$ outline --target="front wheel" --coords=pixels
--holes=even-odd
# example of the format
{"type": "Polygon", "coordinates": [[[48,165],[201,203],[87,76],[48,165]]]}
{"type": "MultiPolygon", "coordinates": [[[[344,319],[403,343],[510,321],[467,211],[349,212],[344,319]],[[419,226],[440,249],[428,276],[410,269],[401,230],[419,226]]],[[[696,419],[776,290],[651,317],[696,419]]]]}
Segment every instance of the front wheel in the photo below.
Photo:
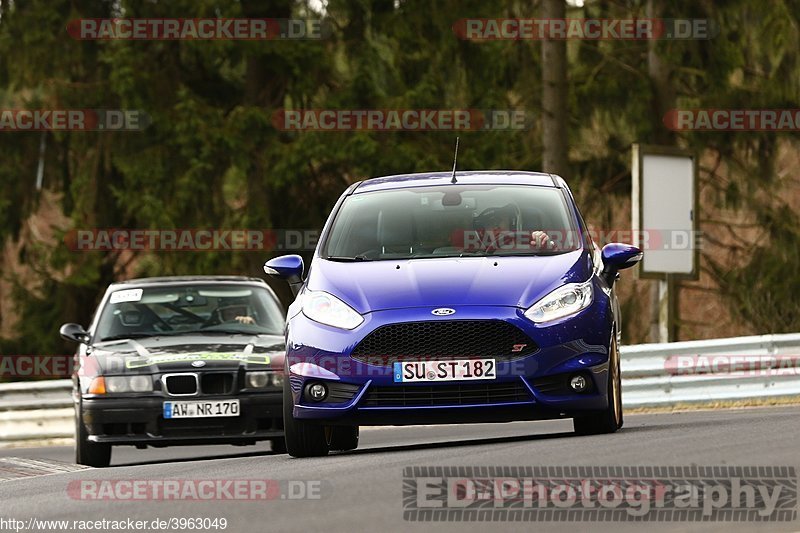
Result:
{"type": "Polygon", "coordinates": [[[270,441],[271,447],[271,451],[276,454],[284,454],[287,452],[285,438],[286,437],[282,438],[274,439],[270,441]]]}
{"type": "Polygon", "coordinates": [[[348,451],[356,449],[358,447],[359,439],[359,426],[336,426],[332,428],[332,434],[330,446],[330,449],[336,451],[348,451]]]}
{"type": "Polygon", "coordinates": [[[609,373],[607,389],[608,401],[608,406],[604,411],[591,415],[573,418],[573,425],[575,432],[579,435],[607,434],[616,432],[623,424],[623,414],[621,394],[621,379],[620,364],[616,334],[612,334],[609,359],[609,373]]]}
{"type": "Polygon", "coordinates": [[[286,450],[290,456],[299,458],[306,457],[317,457],[329,455],[332,431],[330,427],[307,422],[303,420],[293,419],[293,411],[294,403],[288,379],[285,379],[283,389],[283,401],[286,450]]]}
{"type": "Polygon", "coordinates": [[[111,452],[111,445],[107,443],[96,443],[88,441],[88,433],[81,419],[78,408],[77,407],[75,421],[75,462],[78,464],[98,468],[104,468],[110,466],[111,452]]]}

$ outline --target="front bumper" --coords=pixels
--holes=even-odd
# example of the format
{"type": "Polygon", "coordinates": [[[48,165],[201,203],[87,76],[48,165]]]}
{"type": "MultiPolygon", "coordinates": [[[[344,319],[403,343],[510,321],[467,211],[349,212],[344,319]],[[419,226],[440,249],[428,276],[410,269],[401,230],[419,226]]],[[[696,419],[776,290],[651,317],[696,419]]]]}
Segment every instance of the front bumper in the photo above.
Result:
{"type": "Polygon", "coordinates": [[[517,307],[464,306],[455,310],[460,320],[501,320],[511,323],[526,333],[538,346],[537,352],[518,358],[497,359],[496,379],[489,381],[395,383],[391,365],[371,364],[352,358],[350,354],[362,339],[383,324],[431,320],[430,308],[390,310],[370,313],[356,330],[345,331],[318,324],[299,314],[290,320],[286,361],[294,403],[293,416],[298,419],[321,421],[327,424],[378,425],[403,425],[433,423],[499,422],[573,417],[607,409],[608,351],[613,323],[608,300],[601,297],[578,315],[544,326],[531,323],[517,307]],[[333,393],[333,401],[314,402],[306,393],[307,386],[315,382],[323,382],[333,393]],[[592,385],[587,391],[577,393],[567,388],[568,378],[576,374],[584,375],[592,385]]]}
{"type": "Polygon", "coordinates": [[[193,397],[191,401],[239,399],[241,413],[236,417],[197,418],[168,420],[163,418],[163,401],[177,399],[158,397],[130,397],[120,398],[98,397],[81,399],[80,417],[88,432],[88,441],[101,443],[162,446],[188,444],[244,444],[283,437],[282,395],[279,390],[262,393],[236,396],[193,397]]]}

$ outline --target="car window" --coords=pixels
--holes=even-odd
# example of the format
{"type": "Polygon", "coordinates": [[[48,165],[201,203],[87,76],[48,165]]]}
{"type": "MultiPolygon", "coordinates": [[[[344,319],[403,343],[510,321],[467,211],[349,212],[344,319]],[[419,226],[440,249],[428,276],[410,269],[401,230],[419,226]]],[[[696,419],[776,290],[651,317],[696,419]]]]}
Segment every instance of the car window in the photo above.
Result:
{"type": "Polygon", "coordinates": [[[356,194],[346,198],[338,212],[321,250],[322,258],[372,260],[410,258],[426,258],[459,255],[505,255],[562,253],[580,247],[580,240],[562,192],[558,189],[532,186],[494,185],[469,186],[449,185],[445,186],[409,188],[356,194]],[[547,236],[547,246],[531,242],[534,231],[547,236]]]}
{"type": "Polygon", "coordinates": [[[112,293],[101,313],[95,337],[97,341],[144,336],[219,331],[247,334],[282,334],[284,322],[284,315],[277,301],[267,290],[256,286],[238,285],[199,285],[195,286],[177,285],[118,290],[112,293]]]}

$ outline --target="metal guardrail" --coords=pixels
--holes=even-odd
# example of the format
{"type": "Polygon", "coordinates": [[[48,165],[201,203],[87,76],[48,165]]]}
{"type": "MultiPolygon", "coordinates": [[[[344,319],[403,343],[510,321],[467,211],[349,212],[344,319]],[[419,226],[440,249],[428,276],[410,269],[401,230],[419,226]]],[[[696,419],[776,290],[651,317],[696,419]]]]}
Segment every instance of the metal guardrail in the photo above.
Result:
{"type": "Polygon", "coordinates": [[[621,348],[623,405],[627,407],[652,407],[702,403],[712,404],[716,402],[789,397],[800,397],[800,334],[781,334],[655,344],[634,345],[621,348]]]}
{"type": "MultiPolygon", "coordinates": [[[[792,397],[800,397],[800,334],[784,334],[627,346],[621,347],[621,363],[623,379],[623,403],[625,407],[666,407],[684,404],[712,404],[723,401],[792,397]]],[[[74,414],[71,393],[71,380],[46,381],[0,384],[0,442],[73,437],[74,414]]]]}
{"type": "Polygon", "coordinates": [[[0,442],[22,441],[72,437],[74,429],[74,412],[71,392],[72,382],[68,379],[0,384],[0,442]]]}

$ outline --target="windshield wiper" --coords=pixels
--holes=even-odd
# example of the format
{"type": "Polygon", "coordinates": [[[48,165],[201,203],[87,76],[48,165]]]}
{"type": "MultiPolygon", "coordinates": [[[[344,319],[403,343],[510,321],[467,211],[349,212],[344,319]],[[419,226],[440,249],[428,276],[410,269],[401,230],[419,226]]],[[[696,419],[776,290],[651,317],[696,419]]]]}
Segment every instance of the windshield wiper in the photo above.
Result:
{"type": "Polygon", "coordinates": [[[491,250],[465,250],[460,253],[458,257],[473,256],[484,256],[495,255],[496,249],[491,250]]]}
{"type": "Polygon", "coordinates": [[[116,335],[102,338],[96,342],[104,342],[122,340],[126,340],[140,338],[152,337],[157,336],[162,334],[158,332],[152,333],[132,333],[120,335],[116,335]]]}
{"type": "Polygon", "coordinates": [[[265,334],[262,332],[254,332],[246,331],[235,329],[210,329],[215,327],[212,326],[207,329],[202,329],[194,331],[188,332],[191,334],[210,334],[233,335],[252,335],[265,334]]]}
{"type": "Polygon", "coordinates": [[[354,262],[369,261],[373,261],[364,255],[357,255],[352,257],[342,256],[332,256],[324,257],[324,259],[332,261],[345,262],[354,262]]]}

